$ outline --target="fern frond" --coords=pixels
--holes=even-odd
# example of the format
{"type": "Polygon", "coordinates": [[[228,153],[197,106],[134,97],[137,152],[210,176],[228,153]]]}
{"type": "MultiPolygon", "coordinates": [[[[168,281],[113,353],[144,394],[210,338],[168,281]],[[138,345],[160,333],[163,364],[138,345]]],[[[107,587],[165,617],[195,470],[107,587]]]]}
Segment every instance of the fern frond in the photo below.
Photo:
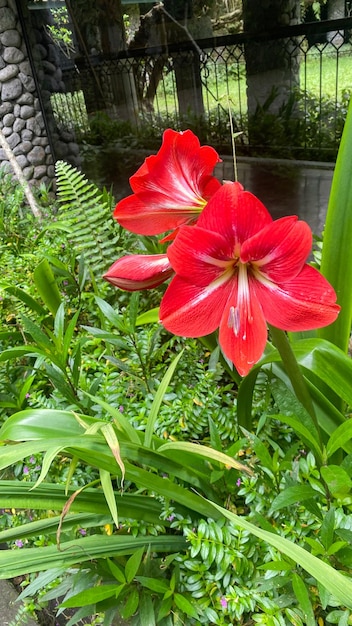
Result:
{"type": "Polygon", "coordinates": [[[106,271],[116,257],[116,249],[119,238],[111,213],[111,204],[106,193],[101,192],[97,186],[86,179],[84,175],[71,165],[63,161],[57,161],[56,166],[57,195],[60,206],[58,218],[70,227],[70,231],[68,236],[71,244],[79,254],[83,254],[92,270],[97,275],[106,271]]]}

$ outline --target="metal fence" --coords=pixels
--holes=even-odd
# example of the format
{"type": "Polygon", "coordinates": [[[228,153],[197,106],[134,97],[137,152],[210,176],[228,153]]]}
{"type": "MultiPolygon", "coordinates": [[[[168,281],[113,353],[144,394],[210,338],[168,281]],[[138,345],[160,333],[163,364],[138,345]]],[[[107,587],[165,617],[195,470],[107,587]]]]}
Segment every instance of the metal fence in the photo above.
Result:
{"type": "Polygon", "coordinates": [[[145,139],[156,137],[167,127],[179,128],[191,127],[204,139],[225,152],[230,152],[230,113],[235,131],[243,133],[237,140],[239,151],[246,154],[327,160],[335,159],[352,86],[352,18],[327,22],[301,24],[258,36],[243,34],[186,42],[166,47],[126,51],[114,57],[104,58],[100,55],[77,59],[75,63],[63,68],[63,78],[67,93],[53,94],[51,100],[58,124],[64,128],[74,128],[80,138],[103,142],[131,132],[145,139]]]}

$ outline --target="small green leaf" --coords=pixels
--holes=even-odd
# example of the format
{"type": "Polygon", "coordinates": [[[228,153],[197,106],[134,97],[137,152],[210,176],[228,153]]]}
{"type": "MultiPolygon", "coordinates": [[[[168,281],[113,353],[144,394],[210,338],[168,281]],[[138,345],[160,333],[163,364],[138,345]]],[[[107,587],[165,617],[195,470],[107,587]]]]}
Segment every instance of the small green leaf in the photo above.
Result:
{"type": "Polygon", "coordinates": [[[165,617],[170,614],[171,609],[173,601],[172,595],[168,597],[165,597],[162,601],[160,605],[159,610],[157,617],[158,621],[162,620],[165,617]]]}
{"type": "Polygon", "coordinates": [[[56,351],[55,347],[45,332],[41,328],[40,326],[36,324],[29,318],[25,315],[21,314],[22,323],[26,332],[31,335],[32,338],[40,349],[45,352],[49,356],[54,356],[56,351]]]}
{"type": "Polygon", "coordinates": [[[53,461],[63,448],[60,446],[56,446],[47,450],[43,457],[42,464],[41,473],[32,489],[34,489],[42,483],[46,476],[48,472],[53,461]]]}
{"type": "Polygon", "coordinates": [[[183,354],[183,349],[174,359],[168,368],[155,394],[151,408],[149,414],[146,428],[145,433],[144,443],[145,447],[151,447],[152,436],[154,431],[154,427],[158,414],[164,395],[175,371],[179,361],[183,354]]]}
{"type": "Polygon", "coordinates": [[[302,579],[295,573],[293,573],[292,578],[292,584],[294,592],[298,601],[298,603],[304,614],[306,626],[316,626],[316,623],[313,609],[306,586],[302,579]]]}
{"type": "Polygon", "coordinates": [[[198,619],[199,615],[193,604],[183,595],[176,593],[174,596],[174,600],[176,605],[179,609],[185,613],[190,617],[195,618],[193,619],[198,619]]]}
{"type": "Polygon", "coordinates": [[[337,553],[341,550],[347,546],[347,542],[343,541],[336,541],[330,545],[327,551],[327,553],[329,556],[333,555],[337,553]]]}
{"type": "Polygon", "coordinates": [[[333,465],[323,466],[321,469],[321,474],[328,487],[329,490],[333,496],[338,498],[346,496],[351,490],[352,482],[349,476],[345,470],[341,466],[333,465]]]}
{"type": "Polygon", "coordinates": [[[140,597],[139,612],[139,622],[141,625],[156,626],[154,608],[152,598],[148,592],[142,592],[140,597]]]}
{"type": "Polygon", "coordinates": [[[133,333],[135,331],[136,321],[138,315],[139,301],[139,292],[135,292],[131,294],[129,308],[129,316],[130,328],[133,333]]]}
{"type": "Polygon", "coordinates": [[[125,567],[125,574],[127,582],[130,584],[136,575],[140,566],[145,549],[144,547],[143,547],[136,550],[131,556],[128,560],[125,567]]]}
{"type": "Polygon", "coordinates": [[[63,602],[59,606],[69,608],[85,606],[97,603],[110,597],[115,596],[117,589],[117,585],[103,585],[96,587],[92,587],[72,596],[63,602]]]}
{"type": "Polygon", "coordinates": [[[120,453],[120,446],[114,428],[112,424],[106,423],[101,427],[101,431],[119,467],[121,471],[122,477],[122,483],[125,475],[125,466],[120,453]]]}
{"type": "Polygon", "coordinates": [[[295,485],[286,488],[276,496],[271,505],[271,509],[273,512],[281,509],[285,507],[289,507],[299,502],[319,496],[321,498],[321,494],[308,485],[295,485]]]}
{"type": "Polygon", "coordinates": [[[48,313],[39,302],[33,298],[22,289],[17,287],[11,286],[5,286],[5,290],[23,302],[29,309],[43,317],[48,313]]]}
{"type": "Polygon", "coordinates": [[[100,477],[101,483],[103,490],[111,515],[116,527],[118,527],[119,522],[115,496],[112,484],[110,472],[109,472],[104,469],[100,468],[99,473],[100,471],[100,477]]]}
{"type": "Polygon", "coordinates": [[[111,305],[101,298],[95,295],[95,299],[99,307],[105,318],[109,321],[112,326],[117,328],[120,332],[125,333],[127,329],[124,322],[122,316],[118,312],[113,309],[111,305]]]}
{"type": "Polygon", "coordinates": [[[334,507],[331,507],[326,514],[323,519],[322,525],[321,526],[319,538],[325,549],[328,550],[331,545],[333,541],[334,534],[335,520],[335,512],[334,507]]]}
{"type": "Polygon", "coordinates": [[[129,595],[123,608],[120,610],[121,616],[124,620],[127,620],[134,615],[138,608],[139,602],[139,597],[138,590],[133,586],[129,595]]]}
{"type": "Polygon", "coordinates": [[[168,442],[158,448],[158,453],[165,452],[173,454],[173,452],[178,450],[211,459],[223,464],[228,467],[232,467],[233,468],[251,475],[254,475],[251,469],[224,453],[206,446],[189,442],[168,442]]]}
{"type": "Polygon", "coordinates": [[[126,583],[126,580],[123,572],[121,568],[115,563],[110,559],[107,559],[107,563],[110,570],[114,577],[118,582],[123,584],[126,583]]]}
{"type": "Polygon", "coordinates": [[[61,295],[52,270],[50,265],[47,259],[43,259],[35,269],[33,274],[34,282],[41,297],[54,317],[62,301],[61,295]]]}
{"type": "Polygon", "coordinates": [[[135,578],[142,586],[147,588],[158,593],[165,593],[169,590],[169,586],[164,580],[160,579],[142,576],[136,576],[135,578]]]}
{"type": "Polygon", "coordinates": [[[63,341],[65,321],[65,313],[64,304],[62,301],[56,312],[54,322],[54,334],[58,340],[58,345],[62,345],[63,341]]]}
{"type": "Polygon", "coordinates": [[[157,323],[159,320],[159,307],[156,307],[139,315],[136,319],[135,325],[138,326],[142,325],[147,324],[157,323]]]}
{"type": "Polygon", "coordinates": [[[291,571],[294,566],[294,565],[282,560],[280,561],[271,561],[267,563],[263,564],[259,566],[258,567],[259,570],[280,571],[291,571]]]}
{"type": "Polygon", "coordinates": [[[332,434],[329,439],[326,446],[326,454],[329,459],[339,448],[343,448],[346,443],[352,439],[352,420],[350,419],[344,423],[339,426],[332,434]]]}

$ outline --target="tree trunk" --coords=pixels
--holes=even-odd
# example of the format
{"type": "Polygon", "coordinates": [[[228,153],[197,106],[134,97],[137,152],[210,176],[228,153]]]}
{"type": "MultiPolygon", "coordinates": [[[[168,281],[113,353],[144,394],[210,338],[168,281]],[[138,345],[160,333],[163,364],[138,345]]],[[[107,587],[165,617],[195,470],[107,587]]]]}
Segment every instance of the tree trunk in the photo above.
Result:
{"type": "MultiPolygon", "coordinates": [[[[299,86],[299,49],[290,40],[280,39],[271,41],[249,41],[245,46],[245,52],[247,79],[247,98],[249,119],[254,115],[258,107],[268,106],[271,100],[270,112],[277,113],[284,102],[286,102],[292,89],[299,86]]],[[[280,27],[291,25],[299,22],[300,10],[299,0],[252,0],[243,0],[244,31],[252,34],[262,34],[280,27]]]]}
{"type": "MultiPolygon", "coordinates": [[[[328,18],[330,20],[339,19],[345,17],[345,0],[328,0],[327,6],[328,18]]],[[[343,44],[344,40],[342,33],[338,31],[331,31],[327,33],[327,41],[332,42],[336,47],[340,47],[343,44]]]]}
{"type": "MultiPolygon", "coordinates": [[[[194,49],[186,52],[180,52],[172,55],[175,77],[180,118],[184,119],[190,116],[204,117],[204,107],[202,91],[201,71],[199,51],[194,44],[194,49]]],[[[183,40],[194,40],[193,29],[193,0],[164,0],[164,6],[166,25],[169,43],[177,43],[183,40]]]]}
{"type": "Polygon", "coordinates": [[[80,45],[81,59],[77,59],[77,64],[82,74],[82,87],[88,114],[103,111],[111,113],[119,119],[128,120],[135,124],[137,119],[136,108],[136,97],[133,73],[128,63],[122,59],[113,61],[108,59],[107,63],[102,63],[92,53],[101,51],[105,57],[113,56],[126,48],[125,36],[121,0],[91,0],[85,5],[87,10],[82,12],[82,7],[71,0],[67,0],[67,4],[77,36],[80,45]]]}

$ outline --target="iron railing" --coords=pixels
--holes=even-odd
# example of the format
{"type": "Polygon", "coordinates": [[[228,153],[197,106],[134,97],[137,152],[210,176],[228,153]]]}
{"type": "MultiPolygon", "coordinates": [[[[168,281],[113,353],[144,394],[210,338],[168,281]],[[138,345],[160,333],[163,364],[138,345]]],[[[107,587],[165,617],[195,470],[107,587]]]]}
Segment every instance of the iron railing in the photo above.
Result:
{"type": "Polygon", "coordinates": [[[52,103],[57,122],[62,128],[74,128],[80,137],[88,136],[98,141],[100,132],[102,141],[131,129],[138,136],[158,136],[168,126],[178,129],[191,126],[201,137],[225,152],[230,151],[229,110],[236,131],[243,132],[238,142],[241,153],[321,160],[334,160],[339,142],[349,98],[349,88],[352,84],[352,17],[338,20],[297,25],[258,35],[242,34],[185,42],[174,45],[124,51],[113,57],[92,56],[79,59],[62,69],[66,93],[52,95],[52,103]],[[264,64],[267,70],[264,76],[259,73],[264,64]]]}

